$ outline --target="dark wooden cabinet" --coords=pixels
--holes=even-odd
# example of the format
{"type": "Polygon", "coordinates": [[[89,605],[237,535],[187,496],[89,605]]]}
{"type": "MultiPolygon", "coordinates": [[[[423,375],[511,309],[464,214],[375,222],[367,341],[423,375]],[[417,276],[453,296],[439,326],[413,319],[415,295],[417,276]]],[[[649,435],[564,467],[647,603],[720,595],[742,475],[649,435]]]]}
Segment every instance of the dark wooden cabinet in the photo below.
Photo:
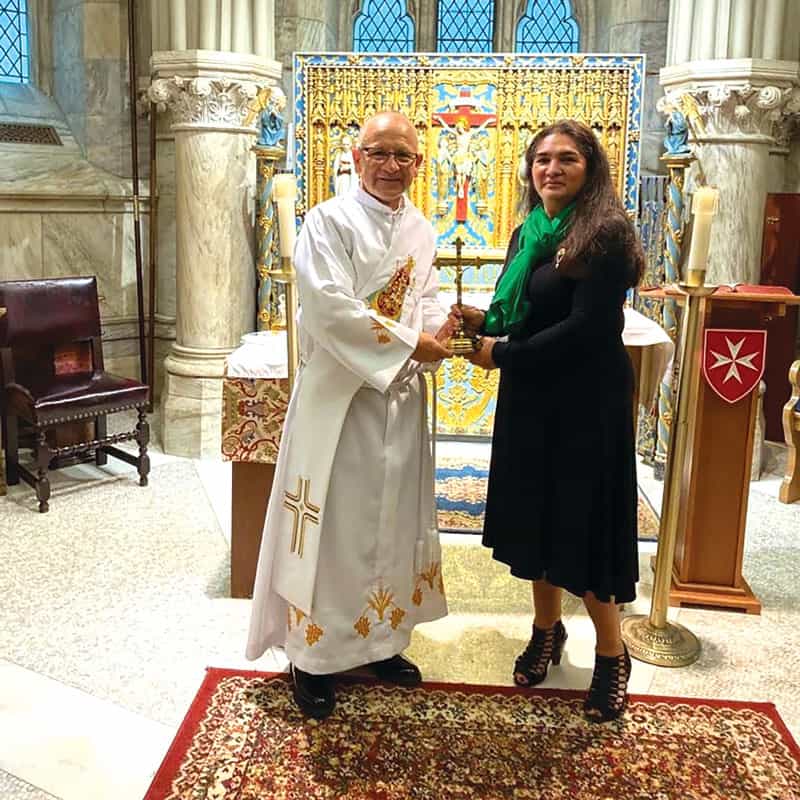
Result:
{"type": "MultiPolygon", "coordinates": [[[[767,195],[762,243],[760,283],[787,287],[796,293],[800,293],[800,193],[774,193],[767,195]]],[[[765,434],[767,440],[783,442],[782,412],[783,406],[791,394],[788,378],[788,371],[796,356],[797,347],[798,311],[797,307],[788,307],[785,316],[772,318],[765,325],[768,334],[764,379],[767,388],[764,398],[764,410],[766,423],[765,434]]]]}

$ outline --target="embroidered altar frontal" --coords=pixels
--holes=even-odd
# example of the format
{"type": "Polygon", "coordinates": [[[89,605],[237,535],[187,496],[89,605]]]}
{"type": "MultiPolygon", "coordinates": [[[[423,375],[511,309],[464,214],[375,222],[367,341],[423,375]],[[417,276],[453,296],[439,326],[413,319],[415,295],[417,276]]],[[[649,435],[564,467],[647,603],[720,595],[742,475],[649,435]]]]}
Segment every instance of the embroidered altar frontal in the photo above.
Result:
{"type": "MultiPolygon", "coordinates": [[[[436,228],[443,303],[454,302],[454,242],[460,237],[464,250],[464,300],[485,307],[490,297],[510,234],[521,220],[525,188],[518,176],[523,153],[537,130],[560,118],[575,118],[590,126],[603,144],[609,159],[613,181],[631,218],[637,213],[644,55],[526,54],[297,54],[294,61],[295,131],[295,167],[298,183],[297,213],[301,219],[306,210],[350,186],[342,172],[343,155],[356,140],[363,121],[378,110],[392,109],[404,112],[415,125],[424,159],[408,195],[436,228]]],[[[486,437],[492,430],[497,380],[460,359],[448,361],[440,373],[437,394],[437,433],[486,437]]]]}

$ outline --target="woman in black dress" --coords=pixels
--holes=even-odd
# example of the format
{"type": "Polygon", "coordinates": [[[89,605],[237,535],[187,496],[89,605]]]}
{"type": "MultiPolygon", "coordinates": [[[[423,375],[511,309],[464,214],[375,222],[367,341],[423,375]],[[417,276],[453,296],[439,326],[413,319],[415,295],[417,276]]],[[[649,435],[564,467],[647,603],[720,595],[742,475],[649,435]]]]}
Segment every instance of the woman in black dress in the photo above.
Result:
{"type": "Polygon", "coordinates": [[[534,614],[532,638],[514,666],[515,683],[529,687],[544,681],[550,663],[559,664],[567,633],[561,621],[561,589],[582,597],[596,630],[596,658],[592,683],[584,707],[588,718],[601,722],[618,717],[625,705],[630,659],[621,638],[618,604],[633,601],[638,577],[637,540],[637,497],[632,409],[633,370],[621,339],[625,293],[640,280],[644,262],[641,246],[612,185],[608,161],[594,133],[582,124],[568,119],[539,130],[524,155],[530,214],[511,237],[505,265],[488,311],[454,307],[453,316],[463,316],[468,333],[483,333],[481,348],[469,359],[480,368],[502,369],[494,429],[483,543],[493,549],[493,558],[509,565],[513,576],[532,581],[534,614]]]}

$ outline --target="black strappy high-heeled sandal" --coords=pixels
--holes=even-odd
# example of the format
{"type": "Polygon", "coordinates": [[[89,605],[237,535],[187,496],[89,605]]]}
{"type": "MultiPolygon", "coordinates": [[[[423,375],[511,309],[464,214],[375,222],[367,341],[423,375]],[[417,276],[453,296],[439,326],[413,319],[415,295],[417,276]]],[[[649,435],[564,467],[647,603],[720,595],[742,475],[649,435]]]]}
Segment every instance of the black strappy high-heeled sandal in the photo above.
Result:
{"type": "Polygon", "coordinates": [[[584,706],[584,711],[588,720],[595,722],[605,722],[617,719],[622,714],[627,702],[627,686],[632,666],[627,647],[623,645],[624,653],[617,656],[608,656],[596,655],[592,682],[584,706]]]}
{"type": "Polygon", "coordinates": [[[540,629],[534,625],[531,639],[523,652],[516,660],[514,668],[514,681],[518,686],[529,687],[539,684],[546,678],[548,669],[551,662],[555,665],[559,664],[567,637],[567,633],[562,622],[558,620],[550,629],[540,629]]]}

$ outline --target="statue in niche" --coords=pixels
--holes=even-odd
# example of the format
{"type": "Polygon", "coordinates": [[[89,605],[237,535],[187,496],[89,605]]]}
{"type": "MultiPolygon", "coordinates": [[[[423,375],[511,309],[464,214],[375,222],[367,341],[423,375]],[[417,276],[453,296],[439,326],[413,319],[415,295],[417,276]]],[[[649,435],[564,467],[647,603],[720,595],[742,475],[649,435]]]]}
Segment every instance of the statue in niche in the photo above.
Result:
{"type": "Polygon", "coordinates": [[[260,116],[260,129],[257,146],[280,147],[283,143],[286,135],[282,113],[286,106],[286,98],[282,92],[278,93],[273,89],[270,98],[264,104],[260,116]]]}
{"type": "Polygon", "coordinates": [[[481,137],[476,143],[473,149],[475,173],[475,185],[477,197],[477,206],[479,213],[484,214],[488,208],[489,186],[490,158],[488,147],[488,143],[485,137],[481,137]]]}
{"type": "Polygon", "coordinates": [[[452,164],[451,139],[447,134],[443,133],[439,135],[436,162],[436,174],[438,203],[437,207],[438,213],[443,214],[446,209],[446,202],[449,191],[453,165],[452,164]]]}
{"type": "Polygon", "coordinates": [[[665,124],[666,135],[663,141],[667,155],[685,155],[691,153],[688,142],[688,126],[687,119],[681,111],[675,109],[670,112],[665,124]]]}
{"type": "Polygon", "coordinates": [[[334,195],[339,196],[353,192],[359,181],[352,152],[354,144],[353,137],[348,134],[344,134],[337,149],[333,164],[333,173],[334,195]]]}

